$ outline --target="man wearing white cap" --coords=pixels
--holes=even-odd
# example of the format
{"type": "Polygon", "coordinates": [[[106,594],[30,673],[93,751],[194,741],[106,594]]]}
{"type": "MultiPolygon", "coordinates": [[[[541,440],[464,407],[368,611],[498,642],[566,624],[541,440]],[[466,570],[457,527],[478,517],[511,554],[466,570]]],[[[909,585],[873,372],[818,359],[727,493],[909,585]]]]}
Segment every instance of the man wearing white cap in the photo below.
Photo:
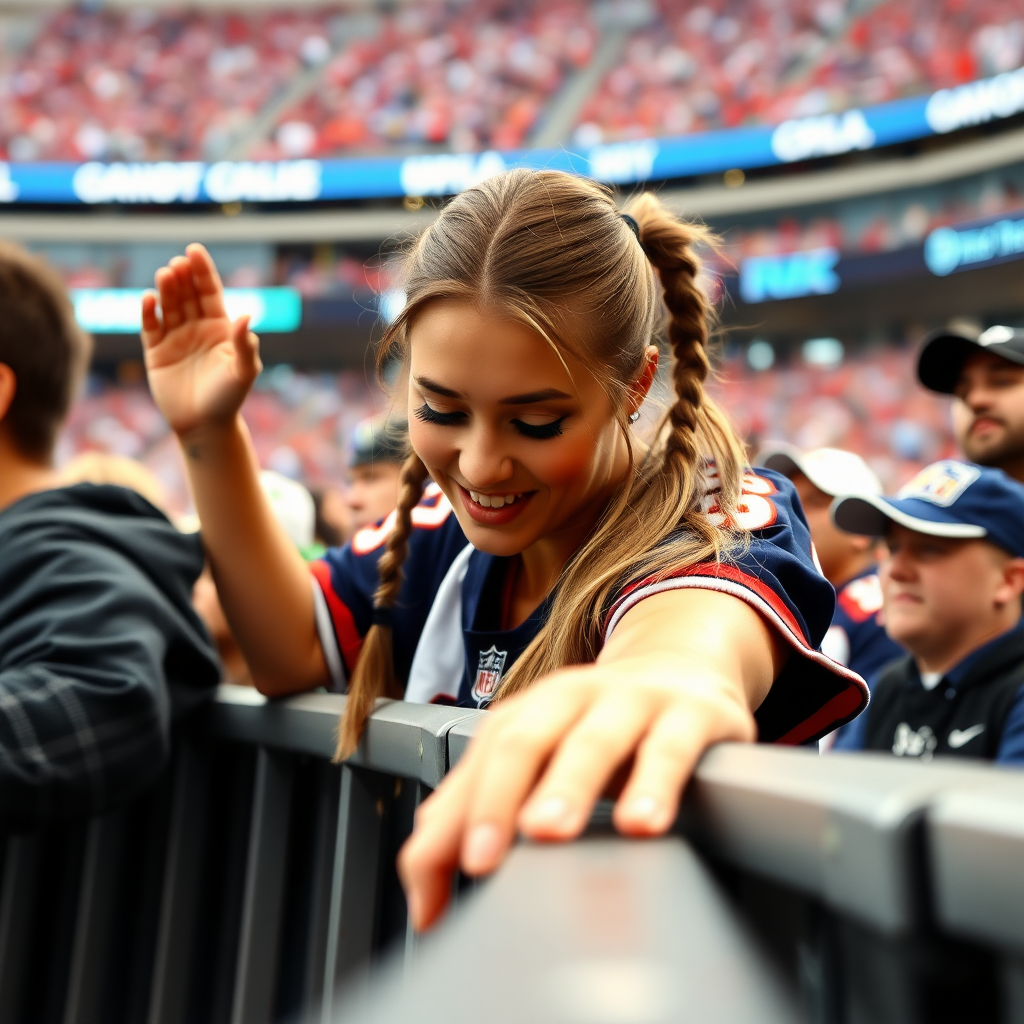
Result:
{"type": "MultiPolygon", "coordinates": [[[[822,571],[838,592],[832,625],[822,643],[823,652],[861,675],[871,688],[875,677],[884,666],[903,655],[904,651],[888,637],[879,621],[882,604],[882,594],[877,569],[875,539],[843,532],[831,521],[830,508],[836,495],[881,495],[883,489],[879,479],[862,458],[852,452],[831,448],[823,448],[804,453],[791,446],[779,444],[761,450],[758,464],[782,473],[791,479],[799,495],[822,571]]],[[[855,722],[838,729],[824,747],[845,748],[854,730],[855,722]]]]}

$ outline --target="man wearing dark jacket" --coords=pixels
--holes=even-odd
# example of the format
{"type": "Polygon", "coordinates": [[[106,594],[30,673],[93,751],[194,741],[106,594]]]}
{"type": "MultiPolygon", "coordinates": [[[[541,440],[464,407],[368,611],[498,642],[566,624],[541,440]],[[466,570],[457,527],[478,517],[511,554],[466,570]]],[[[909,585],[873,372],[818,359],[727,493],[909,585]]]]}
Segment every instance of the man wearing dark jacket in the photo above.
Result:
{"type": "Polygon", "coordinates": [[[0,831],[29,829],[52,821],[91,814],[132,798],[157,778],[168,761],[172,725],[210,696],[220,674],[214,650],[189,601],[192,587],[204,564],[200,539],[179,534],[161,513],[136,493],[117,487],[84,484],[61,488],[50,465],[55,440],[88,362],[90,342],[77,326],[63,284],[45,265],[16,247],[0,243],[0,831]]]}
{"type": "Polygon", "coordinates": [[[836,525],[853,533],[886,538],[888,553],[881,566],[884,623],[888,634],[911,653],[883,670],[874,686],[870,705],[860,720],[858,748],[929,760],[937,754],[989,759],[1005,764],[1024,764],[1024,625],[1021,618],[1021,597],[1024,587],[1024,486],[996,469],[948,460],[928,466],[893,498],[863,496],[842,498],[832,507],[836,525]]]}

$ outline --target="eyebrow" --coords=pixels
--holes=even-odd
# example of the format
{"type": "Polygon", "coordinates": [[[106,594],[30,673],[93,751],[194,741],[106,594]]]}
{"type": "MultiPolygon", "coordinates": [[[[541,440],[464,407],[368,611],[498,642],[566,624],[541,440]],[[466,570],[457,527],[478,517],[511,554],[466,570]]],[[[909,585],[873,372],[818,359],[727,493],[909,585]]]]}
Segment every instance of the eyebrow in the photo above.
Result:
{"type": "MultiPolygon", "coordinates": [[[[532,392],[511,396],[501,399],[499,404],[506,405],[527,405],[554,399],[572,399],[571,395],[553,388],[548,388],[532,392]]],[[[416,383],[425,390],[435,394],[454,399],[461,399],[465,397],[462,393],[446,387],[428,378],[419,376],[414,378],[416,383]]]]}

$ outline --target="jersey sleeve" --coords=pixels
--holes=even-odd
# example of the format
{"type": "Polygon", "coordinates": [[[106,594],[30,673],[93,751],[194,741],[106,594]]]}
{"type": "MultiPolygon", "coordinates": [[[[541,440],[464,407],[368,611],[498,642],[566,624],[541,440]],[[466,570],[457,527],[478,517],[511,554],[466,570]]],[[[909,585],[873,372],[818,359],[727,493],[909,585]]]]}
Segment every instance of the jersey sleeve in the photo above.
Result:
{"type": "MultiPolygon", "coordinates": [[[[735,525],[749,531],[749,543],[740,543],[718,561],[689,565],[629,582],[617,595],[606,618],[606,639],[629,610],[648,596],[675,589],[706,589],[731,594],[753,607],[776,631],[792,652],[756,715],[761,740],[795,745],[815,740],[856,716],[867,705],[868,688],[859,675],[820,652],[820,646],[832,621],[836,593],[820,571],[813,552],[809,531],[791,481],[779,474],[763,469],[744,474],[741,497],[735,512],[735,525]]],[[[714,467],[710,467],[702,511],[718,526],[731,526],[718,504],[719,482],[714,467]]]]}
{"type": "MultiPolygon", "coordinates": [[[[373,597],[378,585],[378,563],[396,521],[394,511],[380,523],[357,532],[349,544],[329,550],[322,559],[309,563],[316,586],[318,632],[334,682],[342,687],[355,666],[365,636],[372,623],[373,597]]],[[[415,649],[431,606],[448,568],[467,542],[449,503],[437,486],[430,483],[412,514],[413,528],[403,569],[403,583],[394,610],[395,669],[399,679],[406,679],[415,649]]]]}

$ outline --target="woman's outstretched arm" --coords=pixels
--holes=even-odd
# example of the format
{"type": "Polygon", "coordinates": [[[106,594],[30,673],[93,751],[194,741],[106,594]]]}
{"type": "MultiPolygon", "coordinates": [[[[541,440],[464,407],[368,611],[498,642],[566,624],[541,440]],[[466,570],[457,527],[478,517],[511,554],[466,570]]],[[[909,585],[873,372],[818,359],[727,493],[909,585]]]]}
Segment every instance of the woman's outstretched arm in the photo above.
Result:
{"type": "Polygon", "coordinates": [[[634,836],[663,833],[675,820],[682,791],[703,751],[718,741],[756,739],[753,712],[765,697],[786,656],[776,634],[750,606],[738,598],[709,590],[684,589],[658,594],[639,603],[624,615],[595,664],[559,671],[494,709],[462,760],[418,811],[415,830],[400,854],[400,869],[415,927],[428,928],[444,909],[456,867],[476,876],[496,869],[519,831],[534,839],[569,839],[583,831],[595,803],[623,767],[629,772],[615,806],[614,821],[620,831],[634,836]]]}
{"type": "Polygon", "coordinates": [[[309,571],[275,519],[259,483],[257,459],[239,409],[261,369],[256,335],[249,331],[247,316],[232,322],[227,315],[221,281],[211,257],[201,245],[189,245],[184,256],[176,257],[155,275],[162,319],[157,316],[157,294],[147,293],[143,300],[142,336],[148,380],[155,401],[179,439],[185,459],[205,545],[224,611],[261,691],[273,696],[308,689],[325,681],[327,672],[315,625],[315,613],[309,571]]]}

